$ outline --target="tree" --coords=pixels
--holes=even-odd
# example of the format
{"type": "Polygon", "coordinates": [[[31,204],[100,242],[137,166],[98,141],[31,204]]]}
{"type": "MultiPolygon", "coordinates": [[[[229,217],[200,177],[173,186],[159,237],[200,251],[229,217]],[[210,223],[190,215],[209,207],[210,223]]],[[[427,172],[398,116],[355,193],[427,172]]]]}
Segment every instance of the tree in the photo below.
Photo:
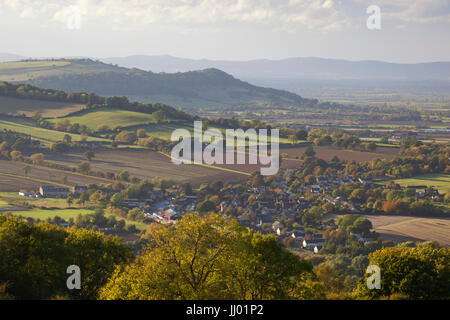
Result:
{"type": "Polygon", "coordinates": [[[17,299],[49,299],[59,296],[83,299],[95,299],[99,288],[106,284],[116,265],[128,262],[132,254],[131,250],[116,237],[107,237],[100,233],[83,229],[67,229],[55,226],[48,223],[40,223],[29,225],[27,221],[14,217],[0,217],[0,278],[9,280],[12,285],[8,292],[17,299]],[[67,275],[66,270],[69,265],[78,265],[82,271],[82,290],[68,290],[66,285],[67,275]]]}
{"type": "Polygon", "coordinates": [[[136,134],[138,138],[146,138],[147,136],[147,134],[145,130],[143,129],[138,129],[136,134]]]}
{"type": "Polygon", "coordinates": [[[67,198],[66,201],[69,207],[71,206],[74,200],[74,195],[73,193],[69,193],[67,198]]]}
{"type": "Polygon", "coordinates": [[[72,142],[72,138],[71,135],[67,134],[65,134],[62,141],[68,144],[70,144],[72,142]]]}
{"type": "Polygon", "coordinates": [[[297,138],[297,140],[306,140],[308,136],[308,132],[306,130],[302,129],[297,129],[299,130],[296,130],[295,134],[297,138]]]}
{"type": "Polygon", "coordinates": [[[12,160],[15,161],[23,161],[23,157],[22,152],[18,151],[12,151],[10,154],[12,160]]]}
{"type": "Polygon", "coordinates": [[[95,157],[95,155],[94,151],[90,150],[88,152],[87,150],[84,154],[85,157],[90,163],[92,159],[93,158],[95,157]]]}
{"type": "Polygon", "coordinates": [[[25,176],[29,176],[28,175],[31,171],[31,167],[27,165],[23,167],[24,172],[25,176]]]}
{"type": "Polygon", "coordinates": [[[66,142],[60,141],[58,142],[52,143],[50,147],[50,150],[53,152],[59,153],[63,153],[68,151],[70,147],[69,146],[66,142]]]}
{"type": "Polygon", "coordinates": [[[33,164],[38,165],[42,165],[45,159],[45,158],[44,154],[40,153],[35,154],[31,155],[30,160],[31,160],[33,164]]]}
{"type": "Polygon", "coordinates": [[[124,201],[124,197],[123,197],[122,193],[118,192],[113,195],[110,200],[111,202],[114,206],[118,206],[122,205],[123,201],[124,201]]]}
{"type": "Polygon", "coordinates": [[[308,146],[305,150],[304,153],[303,153],[301,158],[304,159],[308,157],[315,157],[316,154],[312,146],[308,146]]]}
{"type": "Polygon", "coordinates": [[[374,252],[369,255],[370,265],[378,265],[381,271],[381,289],[377,290],[369,290],[366,285],[366,281],[360,280],[354,296],[366,298],[377,298],[394,296],[399,294],[411,299],[450,299],[450,249],[445,247],[441,248],[431,243],[424,243],[416,248],[385,248],[374,252]]]}
{"type": "Polygon", "coordinates": [[[252,232],[240,226],[236,221],[224,219],[214,214],[203,217],[195,213],[185,215],[176,225],[154,225],[149,228],[145,236],[149,243],[142,256],[133,263],[123,268],[117,268],[107,285],[100,291],[100,299],[285,299],[318,297],[312,288],[318,289],[317,285],[308,280],[312,274],[312,266],[307,262],[300,259],[279,245],[275,237],[252,232]]]}
{"type": "Polygon", "coordinates": [[[199,212],[203,213],[207,212],[214,211],[216,207],[214,203],[212,201],[206,200],[199,204],[197,208],[199,212]]]}
{"type": "Polygon", "coordinates": [[[123,131],[116,135],[115,140],[116,142],[120,142],[124,143],[131,144],[135,142],[137,138],[136,134],[133,132],[125,131],[123,131]]]}
{"type": "Polygon", "coordinates": [[[82,162],[78,167],[78,171],[83,174],[89,174],[90,170],[90,164],[87,162],[82,162]]]}

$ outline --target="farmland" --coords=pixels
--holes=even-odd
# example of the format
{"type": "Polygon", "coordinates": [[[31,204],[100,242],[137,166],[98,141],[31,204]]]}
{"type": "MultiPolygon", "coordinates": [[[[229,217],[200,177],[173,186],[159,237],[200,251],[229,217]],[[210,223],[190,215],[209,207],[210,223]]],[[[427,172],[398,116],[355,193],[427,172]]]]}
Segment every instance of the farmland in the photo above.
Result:
{"type": "Polygon", "coordinates": [[[79,111],[86,106],[82,104],[39,100],[24,99],[0,96],[0,113],[11,114],[24,114],[28,116],[32,116],[36,111],[42,112],[42,117],[61,117],[66,115],[72,112],[79,111]]]}
{"type": "Polygon", "coordinates": [[[450,175],[444,174],[429,174],[425,175],[417,176],[416,177],[405,179],[398,179],[393,181],[401,186],[408,187],[419,187],[423,188],[424,186],[429,187],[434,187],[438,189],[440,193],[445,193],[450,192],[450,175]]]}
{"type": "MultiPolygon", "coordinates": [[[[61,141],[66,134],[70,135],[74,141],[81,141],[82,136],[78,134],[73,134],[56,131],[24,124],[16,122],[0,120],[0,130],[8,130],[29,135],[36,139],[41,140],[53,142],[57,141],[61,141]]],[[[109,140],[95,137],[86,137],[87,141],[102,141],[106,142],[109,140]]]]}
{"type": "MultiPolygon", "coordinates": [[[[116,127],[126,127],[133,126],[141,124],[146,124],[155,122],[154,117],[150,114],[136,112],[132,111],[113,109],[106,109],[106,108],[99,111],[86,111],[79,115],[66,117],[64,118],[72,123],[77,123],[81,125],[85,125],[90,129],[94,130],[100,125],[106,125],[112,129],[116,127]]],[[[58,118],[56,119],[49,119],[48,121],[52,123],[56,123],[62,119],[58,118]]]]}
{"type": "MultiPolygon", "coordinates": [[[[91,209],[33,209],[31,210],[17,211],[13,211],[13,215],[20,216],[26,218],[30,218],[43,220],[52,219],[57,216],[67,221],[70,219],[76,219],[78,215],[82,215],[91,214],[95,211],[91,209]]],[[[130,224],[135,225],[137,229],[141,231],[146,229],[147,225],[143,223],[136,222],[121,218],[117,219],[123,219],[127,225],[130,224]]],[[[106,218],[112,215],[110,214],[105,214],[106,218]]]]}
{"type": "Polygon", "coordinates": [[[380,234],[381,239],[403,242],[408,241],[436,241],[445,245],[450,245],[450,219],[421,218],[398,216],[364,216],[371,221],[375,231],[380,234]]]}
{"type": "MultiPolygon", "coordinates": [[[[352,150],[342,149],[338,149],[333,147],[323,146],[314,146],[314,150],[317,157],[329,161],[336,155],[340,160],[353,161],[370,161],[376,158],[392,159],[399,153],[399,149],[396,148],[382,147],[377,148],[376,152],[369,152],[352,150]]],[[[307,147],[296,147],[294,148],[285,148],[280,150],[280,153],[286,153],[289,158],[301,157],[306,148],[307,147]]]]}
{"type": "Polygon", "coordinates": [[[30,165],[31,170],[26,177],[24,174],[23,163],[4,160],[0,160],[0,191],[18,191],[22,189],[29,190],[37,190],[38,187],[43,184],[58,185],[63,186],[62,181],[63,177],[67,176],[67,184],[72,186],[75,185],[85,185],[91,183],[96,183],[100,184],[111,183],[109,180],[95,177],[87,176],[75,173],[49,168],[30,165]]]}
{"type": "MultiPolygon", "coordinates": [[[[144,150],[134,150],[130,149],[112,150],[105,149],[96,151],[95,157],[91,162],[91,169],[95,171],[98,170],[105,172],[113,172],[118,173],[125,170],[129,172],[132,176],[143,178],[150,178],[159,177],[173,180],[177,182],[190,182],[197,184],[218,180],[230,181],[243,179],[247,176],[240,174],[197,165],[174,165],[169,158],[162,154],[154,151],[144,150]],[[129,159],[133,159],[132,163],[129,159]]],[[[48,160],[55,163],[75,166],[84,160],[83,154],[77,153],[63,154],[65,155],[55,154],[49,155],[48,160]]]]}

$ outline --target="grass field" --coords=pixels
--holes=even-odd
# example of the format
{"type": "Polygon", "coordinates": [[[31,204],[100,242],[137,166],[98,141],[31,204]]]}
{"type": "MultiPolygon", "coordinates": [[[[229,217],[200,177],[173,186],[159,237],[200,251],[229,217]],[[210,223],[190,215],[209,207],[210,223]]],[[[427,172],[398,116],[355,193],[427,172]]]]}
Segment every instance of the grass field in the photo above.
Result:
{"type": "Polygon", "coordinates": [[[450,192],[450,175],[444,174],[429,174],[425,175],[417,176],[416,177],[405,179],[398,179],[394,181],[402,186],[406,187],[419,186],[426,186],[428,187],[432,186],[438,189],[440,193],[445,193],[450,192]]]}
{"type": "MultiPolygon", "coordinates": [[[[31,218],[45,220],[49,218],[53,218],[57,216],[67,221],[71,218],[74,219],[80,214],[85,215],[94,213],[94,210],[88,209],[56,209],[52,210],[44,209],[32,209],[34,210],[18,211],[14,211],[13,214],[17,216],[21,216],[27,218],[31,218]]],[[[132,221],[118,217],[115,218],[118,220],[125,220],[126,224],[134,224],[139,231],[146,230],[147,226],[146,224],[132,221]]],[[[106,218],[112,215],[110,214],[105,214],[106,218]]]]}
{"type": "MultiPolygon", "coordinates": [[[[154,117],[150,114],[136,112],[124,110],[112,109],[103,109],[100,111],[92,111],[84,113],[79,115],[66,117],[62,118],[68,120],[72,123],[77,123],[81,125],[85,125],[94,131],[99,125],[106,125],[110,128],[113,129],[117,127],[126,127],[138,125],[142,124],[146,124],[155,122],[154,117]]],[[[62,120],[59,118],[57,119],[48,119],[48,121],[52,123],[56,123],[62,120]]]]}
{"type": "Polygon", "coordinates": [[[400,242],[411,241],[436,241],[445,245],[450,246],[450,219],[425,218],[390,216],[364,216],[371,221],[375,231],[380,234],[381,239],[386,240],[392,240],[400,242]]]}
{"type": "MultiPolygon", "coordinates": [[[[10,130],[16,132],[25,134],[30,135],[34,138],[40,140],[48,141],[50,142],[61,141],[66,134],[68,134],[71,136],[73,141],[81,141],[82,136],[77,134],[71,134],[63,132],[36,127],[31,126],[9,121],[0,120],[0,130],[10,130]]],[[[98,141],[109,142],[109,140],[101,138],[93,137],[87,137],[87,141],[98,141]]]]}
{"type": "MultiPolygon", "coordinates": [[[[0,204],[2,201],[10,204],[26,202],[30,205],[38,207],[56,208],[65,209],[69,207],[66,199],[46,198],[36,198],[24,197],[19,195],[15,192],[0,192],[0,204]]],[[[76,208],[82,207],[75,202],[70,206],[71,208],[76,208]]]]}

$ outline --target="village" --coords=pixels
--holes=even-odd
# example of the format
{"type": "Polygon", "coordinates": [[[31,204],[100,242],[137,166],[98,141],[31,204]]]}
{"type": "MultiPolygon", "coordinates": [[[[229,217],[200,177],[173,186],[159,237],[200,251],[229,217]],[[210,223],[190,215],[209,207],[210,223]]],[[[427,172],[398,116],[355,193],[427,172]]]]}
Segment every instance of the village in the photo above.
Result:
{"type": "MultiPolygon", "coordinates": [[[[145,190],[144,195],[137,198],[125,198],[114,205],[124,211],[138,210],[143,216],[143,223],[148,224],[154,223],[171,224],[176,223],[184,214],[199,210],[203,200],[216,196],[214,204],[209,211],[215,211],[224,216],[233,217],[243,226],[264,234],[273,234],[277,236],[280,242],[287,243],[293,249],[302,249],[317,253],[322,249],[326,241],[322,234],[327,227],[336,227],[336,214],[360,214],[367,213],[367,208],[363,208],[360,203],[344,199],[339,196],[333,196],[334,191],[349,184],[354,188],[364,188],[368,190],[386,190],[386,186],[382,184],[376,184],[370,179],[357,178],[347,175],[339,175],[329,176],[317,175],[309,184],[305,184],[292,191],[292,183],[295,171],[288,168],[271,180],[270,184],[244,187],[240,184],[229,184],[216,192],[197,190],[188,195],[176,188],[169,190],[145,190]],[[303,216],[315,208],[320,208],[319,223],[308,223],[303,216]],[[201,194],[201,202],[196,194],[201,194]]],[[[89,194],[91,186],[76,186],[68,188],[42,185],[37,193],[22,191],[18,194],[23,197],[40,198],[52,198],[67,199],[72,197],[76,199],[89,194]]],[[[443,196],[431,188],[424,191],[414,191],[416,199],[422,199],[429,195],[432,199],[438,199],[443,196]]],[[[111,189],[97,186],[96,192],[102,194],[110,201],[118,192],[111,189]]],[[[357,233],[353,233],[357,239],[365,243],[376,240],[376,234],[363,236],[357,233]]],[[[396,184],[389,184],[389,189],[400,191],[406,189],[396,184]]]]}

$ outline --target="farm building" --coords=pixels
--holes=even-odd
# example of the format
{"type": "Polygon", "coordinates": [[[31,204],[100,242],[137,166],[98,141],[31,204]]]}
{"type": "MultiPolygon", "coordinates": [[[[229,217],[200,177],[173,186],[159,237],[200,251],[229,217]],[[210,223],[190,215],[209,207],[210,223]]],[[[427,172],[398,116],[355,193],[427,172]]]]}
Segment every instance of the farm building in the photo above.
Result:
{"type": "Polygon", "coordinates": [[[67,198],[69,193],[69,188],[65,188],[50,186],[41,186],[40,188],[40,192],[41,196],[45,197],[54,198],[67,198]]]}

